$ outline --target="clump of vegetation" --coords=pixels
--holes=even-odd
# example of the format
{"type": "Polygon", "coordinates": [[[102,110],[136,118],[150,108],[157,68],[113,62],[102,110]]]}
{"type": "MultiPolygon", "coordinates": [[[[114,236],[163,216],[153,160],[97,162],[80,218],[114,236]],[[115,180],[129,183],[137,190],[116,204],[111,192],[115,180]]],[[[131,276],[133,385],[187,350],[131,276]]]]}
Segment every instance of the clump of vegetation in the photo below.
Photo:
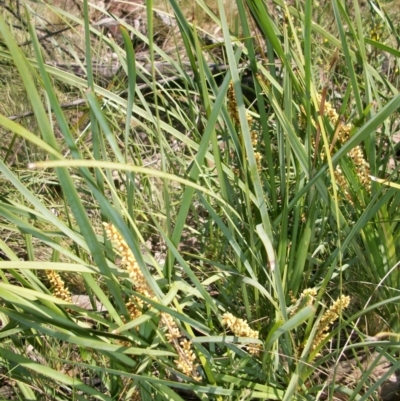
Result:
{"type": "Polygon", "coordinates": [[[0,78],[1,107],[0,120],[1,149],[0,246],[1,394],[11,399],[52,400],[180,400],[184,399],[219,400],[350,400],[397,399],[400,388],[386,386],[400,368],[397,356],[399,325],[399,246],[398,125],[400,101],[398,86],[396,10],[387,4],[330,2],[237,0],[234,8],[221,0],[210,2],[130,2],[138,7],[128,12],[112,3],[79,3],[76,12],[54,4],[27,1],[7,4],[0,18],[0,58],[4,72],[0,78]]]}

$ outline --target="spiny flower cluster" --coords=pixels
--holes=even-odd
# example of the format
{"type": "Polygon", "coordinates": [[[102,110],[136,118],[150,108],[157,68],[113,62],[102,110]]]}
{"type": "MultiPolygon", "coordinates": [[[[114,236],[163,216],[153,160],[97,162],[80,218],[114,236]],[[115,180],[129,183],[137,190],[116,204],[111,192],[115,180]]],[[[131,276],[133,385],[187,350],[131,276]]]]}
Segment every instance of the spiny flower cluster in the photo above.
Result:
{"type": "Polygon", "coordinates": [[[305,289],[304,289],[300,296],[298,300],[292,295],[291,296],[291,300],[294,305],[289,312],[292,317],[298,310],[299,310],[300,306],[305,306],[312,305],[314,302],[317,295],[317,292],[315,288],[307,288],[305,289]]]}
{"type": "MultiPolygon", "coordinates": [[[[337,122],[339,118],[339,116],[335,109],[333,107],[330,102],[326,101],[324,103],[324,113],[332,123],[333,124],[335,125],[337,122]]],[[[320,104],[322,100],[322,96],[319,94],[317,94],[317,98],[318,104],[320,104]]]]}
{"type": "MultiPolygon", "coordinates": [[[[256,339],[260,338],[259,337],[259,332],[255,330],[252,330],[246,321],[242,319],[234,317],[231,313],[227,312],[222,315],[222,324],[227,327],[232,331],[235,336],[242,337],[248,337],[256,339]]],[[[257,344],[252,344],[246,346],[251,354],[256,355],[260,354],[260,346],[257,344]]]]}
{"type": "Polygon", "coordinates": [[[175,361],[177,368],[185,374],[192,377],[194,380],[199,381],[201,379],[197,372],[197,365],[194,363],[196,359],[196,355],[192,349],[192,343],[186,339],[179,342],[180,347],[176,347],[179,357],[177,361],[175,361]]]}
{"type": "Polygon", "coordinates": [[[138,290],[148,291],[148,286],[146,281],[134,256],[133,253],[125,241],[120,234],[112,224],[107,223],[103,223],[107,237],[113,242],[114,247],[121,257],[122,257],[121,264],[126,269],[128,273],[130,278],[138,290]]]}
{"type": "Polygon", "coordinates": [[[370,193],[371,191],[370,171],[369,166],[364,157],[361,147],[358,145],[349,151],[349,155],[352,159],[354,163],[357,174],[361,183],[366,189],[370,193]]]}
{"type": "Polygon", "coordinates": [[[255,153],[254,151],[254,154],[257,166],[257,169],[260,173],[262,169],[262,157],[261,153],[256,151],[255,153]]]}
{"type": "Polygon", "coordinates": [[[233,84],[233,82],[230,82],[227,92],[228,106],[228,112],[231,117],[232,120],[235,125],[240,125],[240,121],[238,111],[237,102],[233,84]]]}
{"type": "Polygon", "coordinates": [[[251,137],[251,139],[253,147],[256,147],[258,143],[258,132],[256,130],[252,130],[250,133],[251,137]]]}
{"type": "Polygon", "coordinates": [[[307,288],[305,289],[304,289],[301,295],[302,300],[303,299],[305,298],[309,301],[307,301],[307,305],[311,305],[317,295],[317,292],[315,288],[307,288]]]}
{"type": "Polygon", "coordinates": [[[197,364],[195,364],[196,357],[194,352],[191,347],[192,343],[186,339],[181,339],[182,335],[171,315],[162,312],[161,317],[162,321],[167,330],[166,336],[168,340],[168,342],[174,346],[178,353],[178,359],[179,360],[175,361],[177,368],[185,374],[191,377],[197,381],[199,381],[200,377],[197,371],[197,364]]]}
{"type": "Polygon", "coordinates": [[[337,187],[340,188],[351,205],[355,205],[354,204],[351,194],[348,190],[348,184],[342,171],[340,166],[339,165],[335,168],[334,173],[335,179],[337,187]]]}
{"type": "Polygon", "coordinates": [[[54,296],[67,302],[71,303],[72,299],[70,291],[69,291],[60,275],[55,271],[53,270],[46,270],[46,275],[51,285],[54,296]]]}
{"type": "Polygon", "coordinates": [[[126,303],[126,307],[129,313],[130,318],[133,320],[141,316],[142,315],[142,311],[144,304],[143,300],[137,297],[132,296],[130,300],[126,303]]]}
{"type": "MultiPolygon", "coordinates": [[[[115,248],[122,258],[121,264],[127,271],[135,287],[135,290],[147,298],[155,300],[156,299],[146,281],[132,252],[123,238],[112,224],[103,223],[108,238],[113,242],[115,248]]],[[[177,366],[183,373],[192,377],[196,380],[201,380],[197,372],[197,365],[194,364],[196,357],[194,353],[191,349],[191,343],[186,339],[179,341],[182,335],[175,322],[169,314],[161,313],[161,321],[167,329],[166,336],[168,340],[175,348],[178,354],[177,366]]],[[[132,320],[142,315],[142,311],[144,306],[144,300],[134,296],[126,305],[132,320]]]]}
{"type": "MultiPolygon", "coordinates": [[[[363,185],[369,193],[371,189],[370,177],[369,179],[370,172],[369,166],[365,159],[360,145],[358,145],[349,151],[348,155],[354,162],[356,173],[362,185],[363,185]]],[[[339,187],[343,188],[346,197],[352,204],[352,200],[350,194],[346,188],[348,186],[341,170],[339,166],[337,166],[335,172],[335,179],[339,187]]],[[[338,122],[339,115],[329,102],[324,102],[324,113],[335,127],[338,122]]],[[[348,123],[339,126],[338,139],[342,145],[349,139],[351,130],[353,126],[348,123]]],[[[321,101],[321,95],[318,95],[317,97],[319,104],[321,101]]]]}
{"type": "Polygon", "coordinates": [[[179,340],[181,336],[182,336],[180,331],[172,317],[172,316],[166,313],[161,313],[161,317],[164,325],[167,329],[168,332],[167,332],[166,336],[168,340],[169,343],[173,344],[175,340],[179,340]]]}
{"type": "MultiPolygon", "coordinates": [[[[144,276],[141,271],[139,266],[130,248],[120,234],[112,224],[107,223],[103,223],[107,237],[112,241],[115,248],[122,258],[121,264],[127,271],[136,291],[141,294],[150,299],[155,299],[155,298],[144,276]]],[[[133,296],[129,302],[126,305],[132,320],[140,316],[145,305],[144,301],[138,297],[133,296]]]]}
{"type": "Polygon", "coordinates": [[[321,319],[318,326],[317,332],[312,345],[312,350],[315,350],[326,338],[329,334],[327,332],[332,324],[339,318],[341,312],[349,306],[351,298],[348,296],[343,295],[339,298],[338,298],[324,314],[321,319]]]}

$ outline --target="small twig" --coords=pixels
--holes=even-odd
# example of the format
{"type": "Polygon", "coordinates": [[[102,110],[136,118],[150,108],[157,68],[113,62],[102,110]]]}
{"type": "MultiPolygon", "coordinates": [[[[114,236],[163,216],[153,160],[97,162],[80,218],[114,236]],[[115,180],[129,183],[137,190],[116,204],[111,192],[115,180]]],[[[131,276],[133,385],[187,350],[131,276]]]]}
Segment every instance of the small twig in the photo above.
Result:
{"type": "MultiPolygon", "coordinates": [[[[60,105],[61,108],[69,108],[82,105],[82,104],[86,104],[86,100],[81,98],[82,99],[78,99],[71,102],[65,103],[60,105]]],[[[10,116],[7,118],[14,121],[15,120],[16,120],[34,115],[34,113],[32,110],[21,114],[12,116],[10,116]]]]}
{"type": "MultiPolygon", "coordinates": [[[[76,24],[74,25],[65,27],[54,32],[50,32],[46,34],[39,37],[38,40],[38,41],[42,41],[47,39],[53,36],[55,36],[61,33],[71,29],[74,28],[80,24],[76,24]]],[[[32,40],[28,40],[20,44],[18,45],[20,46],[24,46],[28,45],[32,43],[32,40]]]]}

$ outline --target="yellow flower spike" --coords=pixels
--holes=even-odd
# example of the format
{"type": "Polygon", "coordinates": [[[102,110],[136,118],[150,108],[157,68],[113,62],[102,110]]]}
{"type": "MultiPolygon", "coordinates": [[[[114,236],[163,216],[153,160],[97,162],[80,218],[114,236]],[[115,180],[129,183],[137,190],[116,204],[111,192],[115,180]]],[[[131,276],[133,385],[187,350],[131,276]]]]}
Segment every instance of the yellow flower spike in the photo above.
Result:
{"type": "MultiPolygon", "coordinates": [[[[371,191],[370,174],[369,166],[364,157],[361,147],[358,145],[349,152],[348,155],[354,162],[356,173],[360,181],[369,193],[371,191]]],[[[346,189],[348,185],[339,166],[335,170],[335,178],[339,187],[343,188],[347,200],[352,204],[353,204],[349,191],[346,189]]],[[[326,101],[324,104],[324,112],[325,114],[331,122],[334,127],[337,124],[339,117],[336,111],[332,106],[331,103],[326,101]]],[[[350,133],[353,127],[353,124],[344,124],[339,127],[338,139],[342,145],[350,138],[350,133]]],[[[317,95],[318,102],[321,102],[321,95],[317,95]]],[[[322,160],[325,159],[321,157],[322,160]]]]}
{"type": "MultiPolygon", "coordinates": [[[[107,237],[112,241],[115,248],[119,253],[122,258],[121,264],[127,271],[136,291],[147,298],[156,300],[156,298],[148,285],[132,252],[120,234],[112,224],[103,223],[107,237]]],[[[194,364],[196,357],[191,348],[191,342],[187,340],[178,341],[182,335],[173,318],[168,313],[161,313],[161,322],[167,329],[166,337],[170,343],[174,346],[178,354],[178,359],[175,363],[180,371],[198,381],[200,377],[197,372],[197,365],[194,364]]],[[[133,296],[130,301],[125,304],[132,320],[142,315],[142,310],[145,305],[144,301],[137,297],[133,296]]]]}
{"type": "Polygon", "coordinates": [[[112,224],[107,223],[103,223],[104,228],[108,238],[113,242],[114,247],[118,252],[122,258],[121,263],[126,270],[134,286],[136,291],[150,298],[155,298],[152,294],[152,292],[148,285],[146,280],[142,273],[138,264],[131,250],[125,241],[120,234],[112,224]]]}
{"type": "Polygon", "coordinates": [[[261,172],[262,168],[262,156],[260,152],[255,152],[254,154],[256,161],[258,171],[261,172]]]}
{"type": "MultiPolygon", "coordinates": [[[[251,329],[247,322],[243,319],[237,318],[229,312],[225,312],[222,317],[222,324],[227,327],[232,331],[235,336],[242,337],[248,337],[258,339],[259,335],[259,332],[251,329]]],[[[257,344],[246,345],[246,347],[252,355],[258,355],[261,350],[260,346],[257,344]]]]}
{"type": "Polygon", "coordinates": [[[256,130],[252,130],[250,134],[251,134],[251,139],[253,147],[257,146],[258,142],[258,132],[256,130]]]}
{"type": "Polygon", "coordinates": [[[341,312],[346,308],[347,308],[350,303],[351,297],[343,295],[339,298],[338,298],[324,314],[321,319],[318,326],[317,332],[312,345],[310,349],[314,350],[326,339],[329,334],[327,332],[332,324],[339,318],[341,312]]]}
{"type": "Polygon", "coordinates": [[[54,296],[67,302],[72,303],[72,299],[70,291],[66,287],[64,282],[60,275],[55,271],[53,270],[46,270],[46,274],[49,281],[51,285],[53,293],[54,296]]]}
{"type": "Polygon", "coordinates": [[[234,124],[238,126],[240,125],[240,123],[237,105],[236,96],[234,90],[233,82],[230,82],[227,93],[228,105],[228,111],[234,124]]]}

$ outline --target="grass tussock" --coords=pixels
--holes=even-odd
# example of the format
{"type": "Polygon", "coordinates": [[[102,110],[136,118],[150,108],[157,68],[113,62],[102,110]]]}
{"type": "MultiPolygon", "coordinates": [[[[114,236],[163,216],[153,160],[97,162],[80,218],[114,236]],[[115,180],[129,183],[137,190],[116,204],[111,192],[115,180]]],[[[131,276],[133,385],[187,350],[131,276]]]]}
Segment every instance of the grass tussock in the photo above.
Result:
{"type": "Polygon", "coordinates": [[[397,11],[395,3],[305,1],[189,1],[105,2],[67,1],[6,2],[0,16],[0,137],[0,314],[2,342],[0,348],[0,392],[11,399],[64,400],[78,399],[103,400],[310,400],[397,399],[400,387],[385,393],[399,368],[397,339],[399,331],[399,167],[399,85],[397,11]]]}

